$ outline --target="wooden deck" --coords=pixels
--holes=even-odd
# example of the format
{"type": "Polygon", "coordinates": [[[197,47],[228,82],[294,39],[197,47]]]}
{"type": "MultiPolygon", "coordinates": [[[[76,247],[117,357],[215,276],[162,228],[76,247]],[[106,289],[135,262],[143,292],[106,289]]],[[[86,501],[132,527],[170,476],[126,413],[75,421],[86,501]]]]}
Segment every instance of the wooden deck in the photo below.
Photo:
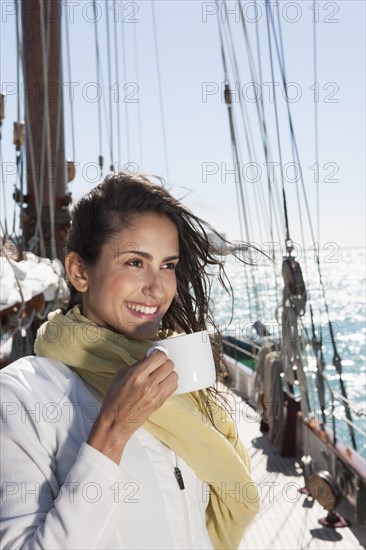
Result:
{"type": "MultiPolygon", "coordinates": [[[[365,548],[366,536],[366,528],[354,527],[338,529],[326,528],[318,524],[318,519],[326,516],[325,510],[315,501],[311,497],[300,494],[297,490],[305,484],[297,459],[283,458],[272,450],[265,435],[260,432],[259,421],[257,413],[239,398],[235,395],[235,417],[238,427],[240,437],[248,450],[251,458],[253,478],[258,485],[261,493],[261,510],[243,537],[239,548],[250,550],[264,550],[281,549],[286,550],[309,549],[345,549],[349,550],[365,548]]],[[[336,510],[351,519],[347,510],[341,508],[336,510]]]]}

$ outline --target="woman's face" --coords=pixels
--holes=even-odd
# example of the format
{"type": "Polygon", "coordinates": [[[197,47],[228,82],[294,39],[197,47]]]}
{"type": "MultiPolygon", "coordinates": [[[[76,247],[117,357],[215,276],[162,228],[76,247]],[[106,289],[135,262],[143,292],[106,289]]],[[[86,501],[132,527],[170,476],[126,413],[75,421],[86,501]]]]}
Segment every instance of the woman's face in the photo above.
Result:
{"type": "Polygon", "coordinates": [[[101,257],[92,268],[86,268],[87,280],[87,290],[83,293],[82,308],[83,315],[99,325],[138,339],[152,338],[158,332],[160,322],[170,305],[176,293],[176,275],[175,270],[179,257],[179,245],[177,229],[174,223],[167,217],[154,214],[134,216],[128,228],[117,233],[110,242],[104,244],[101,257]]]}

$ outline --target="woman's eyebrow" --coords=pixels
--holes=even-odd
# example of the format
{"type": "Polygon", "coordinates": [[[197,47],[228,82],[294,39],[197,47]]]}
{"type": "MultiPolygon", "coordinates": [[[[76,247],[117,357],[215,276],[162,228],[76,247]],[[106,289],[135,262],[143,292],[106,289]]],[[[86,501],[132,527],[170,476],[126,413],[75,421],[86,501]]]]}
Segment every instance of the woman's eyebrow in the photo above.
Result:
{"type": "MultiPolygon", "coordinates": [[[[149,260],[153,260],[153,256],[150,254],[146,252],[138,250],[125,250],[117,254],[117,257],[124,254],[132,254],[139,255],[149,260]]],[[[163,262],[171,261],[179,259],[179,255],[173,255],[163,259],[163,262]]]]}

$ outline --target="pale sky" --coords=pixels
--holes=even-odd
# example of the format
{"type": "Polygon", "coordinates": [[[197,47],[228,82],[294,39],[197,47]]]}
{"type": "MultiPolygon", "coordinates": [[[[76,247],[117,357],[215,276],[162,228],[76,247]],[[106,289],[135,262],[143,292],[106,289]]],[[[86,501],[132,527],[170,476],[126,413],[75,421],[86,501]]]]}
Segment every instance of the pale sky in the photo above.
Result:
{"type": "MultiPolygon", "coordinates": [[[[265,226],[260,194],[258,211],[254,204],[254,188],[262,190],[265,203],[267,195],[266,170],[256,115],[255,91],[262,94],[271,144],[274,174],[280,181],[279,153],[277,147],[272,83],[274,79],[278,106],[285,184],[288,201],[291,236],[297,242],[301,242],[295,184],[291,166],[292,160],[285,97],[276,58],[273,80],[270,69],[264,2],[243,2],[226,2],[230,13],[226,14],[222,2],[217,6],[214,1],[154,1],[159,57],[159,71],[157,65],[151,1],[109,2],[97,1],[98,32],[104,82],[101,91],[102,112],[107,114],[103,122],[105,174],[110,160],[106,119],[109,127],[109,93],[112,98],[114,159],[122,168],[128,160],[145,170],[167,178],[158,79],[160,69],[169,175],[168,187],[194,211],[232,239],[240,238],[227,111],[222,96],[224,78],[221,58],[217,16],[214,12],[218,9],[224,34],[232,32],[241,81],[237,81],[228,57],[231,87],[235,90],[234,108],[243,162],[241,169],[246,181],[246,205],[252,228],[251,239],[259,244],[271,238],[265,226]],[[253,50],[256,57],[255,31],[257,21],[262,55],[262,86],[252,87],[242,27],[244,17],[253,50]],[[239,92],[252,129],[252,138],[257,155],[255,164],[249,165],[238,101],[239,92]],[[111,58],[111,88],[109,92],[107,55],[107,10],[110,15],[110,45],[114,52],[114,29],[118,30],[117,38],[119,82],[118,86],[114,53],[111,58]],[[121,121],[121,151],[118,159],[117,118],[121,121]]],[[[281,1],[278,8],[271,2],[275,23],[281,22],[289,97],[311,216],[317,241],[315,163],[314,96],[317,100],[319,127],[320,248],[334,242],[339,248],[365,245],[365,2],[353,0],[315,3],[317,21],[317,83],[314,87],[312,2],[302,0],[297,2],[281,1]]],[[[98,182],[96,166],[99,148],[94,26],[94,15],[91,0],[63,1],[64,15],[68,19],[71,48],[71,84],[65,84],[63,89],[65,110],[67,156],[71,159],[70,100],[74,109],[77,175],[69,187],[75,200],[98,182]]],[[[6,177],[6,198],[9,224],[12,217],[11,197],[15,180],[11,172],[15,157],[11,130],[16,116],[16,54],[14,5],[12,0],[1,0],[1,89],[7,93],[5,118],[2,130],[2,151],[6,177]]],[[[301,208],[307,249],[313,245],[301,194],[301,208]]],[[[69,83],[70,77],[64,64],[64,81],[69,83]]],[[[24,107],[24,97],[21,93],[21,112],[24,107]]]]}

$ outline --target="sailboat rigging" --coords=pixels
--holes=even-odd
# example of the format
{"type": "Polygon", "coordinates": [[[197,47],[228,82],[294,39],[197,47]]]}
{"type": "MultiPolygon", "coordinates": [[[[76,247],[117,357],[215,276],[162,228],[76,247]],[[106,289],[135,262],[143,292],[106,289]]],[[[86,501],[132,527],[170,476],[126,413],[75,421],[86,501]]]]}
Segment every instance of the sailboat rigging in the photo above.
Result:
{"type": "MultiPolygon", "coordinates": [[[[265,1],[264,11],[273,101],[274,139],[271,143],[269,117],[262,94],[253,103],[253,113],[249,115],[248,106],[240,93],[237,101],[232,100],[235,86],[243,87],[242,69],[229,18],[228,3],[216,1],[209,4],[217,17],[218,41],[224,79],[223,98],[228,117],[228,129],[235,175],[236,197],[242,241],[255,243],[253,213],[263,222],[259,225],[261,242],[269,235],[269,253],[273,275],[266,273],[261,281],[255,264],[242,271],[248,302],[249,320],[257,331],[257,338],[229,337],[224,335],[222,344],[233,380],[233,389],[241,393],[263,413],[263,428],[268,429],[273,445],[284,454],[301,453],[306,486],[321,501],[320,488],[324,486],[335,495],[340,491],[352,504],[355,522],[366,524],[366,517],[363,503],[366,492],[364,462],[358,452],[357,432],[365,435],[355,422],[343,375],[342,361],[331,321],[318,249],[314,250],[318,281],[317,287],[308,288],[309,275],[306,255],[303,275],[292,231],[295,214],[286,189],[283,144],[286,139],[291,144],[291,169],[295,171],[296,196],[304,251],[305,244],[303,215],[305,211],[313,242],[319,242],[319,200],[316,213],[318,234],[316,241],[290,100],[279,4],[265,1]],[[277,303],[276,319],[280,328],[279,339],[266,326],[265,298],[260,292],[263,287],[277,303]],[[327,379],[324,352],[324,330],[329,332],[333,355],[332,362],[338,376],[339,392],[327,379]],[[351,445],[344,444],[338,437],[334,413],[334,400],[341,401],[351,445]],[[248,168],[254,182],[257,177],[254,170],[262,158],[265,172],[250,192],[242,168],[248,168]],[[285,95],[285,112],[280,115],[276,86],[277,74],[285,95]],[[302,443],[288,437],[291,422],[296,428],[302,443]],[[279,183],[273,169],[277,155],[281,178],[279,183]],[[332,404],[329,424],[326,403],[327,391],[332,404]],[[331,454],[325,460],[321,452],[322,444],[331,454]],[[276,234],[281,245],[281,254],[275,251],[276,234]],[[321,320],[325,313],[327,323],[315,322],[315,317],[321,320]],[[254,118],[258,140],[252,127],[254,118]],[[309,327],[305,326],[305,316],[309,317],[309,327]],[[322,421],[315,421],[319,411],[322,421]]],[[[65,152],[64,97],[59,92],[63,86],[61,0],[14,0],[17,38],[18,90],[22,71],[25,85],[24,123],[21,118],[19,98],[17,120],[14,126],[14,143],[16,151],[16,187],[14,198],[19,207],[19,231],[9,231],[6,222],[2,226],[2,244],[3,268],[15,289],[1,305],[2,365],[32,351],[32,338],[50,310],[61,305],[66,292],[60,261],[70,219],[69,208],[72,198],[67,186],[75,177],[74,110],[70,101],[73,160],[67,162],[65,152]],[[33,290],[26,287],[27,273],[38,268],[36,277],[48,279],[45,287],[40,284],[33,290]]],[[[104,100],[95,102],[98,132],[98,181],[105,169],[104,154],[104,137],[108,142],[108,166],[112,172],[126,157],[127,166],[133,167],[130,139],[130,111],[126,104],[122,125],[121,100],[114,103],[110,92],[108,104],[104,100]]],[[[237,2],[250,82],[263,90],[263,50],[258,21],[255,26],[254,41],[248,29],[243,5],[237,2]]],[[[125,26],[118,35],[116,25],[111,26],[112,4],[106,0],[107,69],[109,90],[114,90],[112,49],[115,63],[114,73],[120,93],[120,57],[124,57],[122,78],[126,82],[125,26]]],[[[155,8],[153,1],[151,7],[163,155],[166,176],[169,180],[170,165],[155,8]]],[[[95,55],[95,90],[102,90],[103,68],[100,41],[99,4],[94,0],[90,4],[93,15],[95,55]]],[[[318,106],[316,101],[314,107],[316,164],[319,157],[318,106]]],[[[142,127],[140,105],[138,101],[137,121],[141,163],[142,159],[142,127]]],[[[338,495],[327,515],[328,525],[340,520],[335,511],[338,495]]],[[[68,78],[72,83],[68,24],[66,20],[68,78]]],[[[136,31],[134,27],[135,69],[139,71],[136,31]]],[[[314,78],[316,83],[316,29],[314,25],[314,78]]],[[[1,95],[0,118],[4,119],[5,96],[1,95]]]]}

